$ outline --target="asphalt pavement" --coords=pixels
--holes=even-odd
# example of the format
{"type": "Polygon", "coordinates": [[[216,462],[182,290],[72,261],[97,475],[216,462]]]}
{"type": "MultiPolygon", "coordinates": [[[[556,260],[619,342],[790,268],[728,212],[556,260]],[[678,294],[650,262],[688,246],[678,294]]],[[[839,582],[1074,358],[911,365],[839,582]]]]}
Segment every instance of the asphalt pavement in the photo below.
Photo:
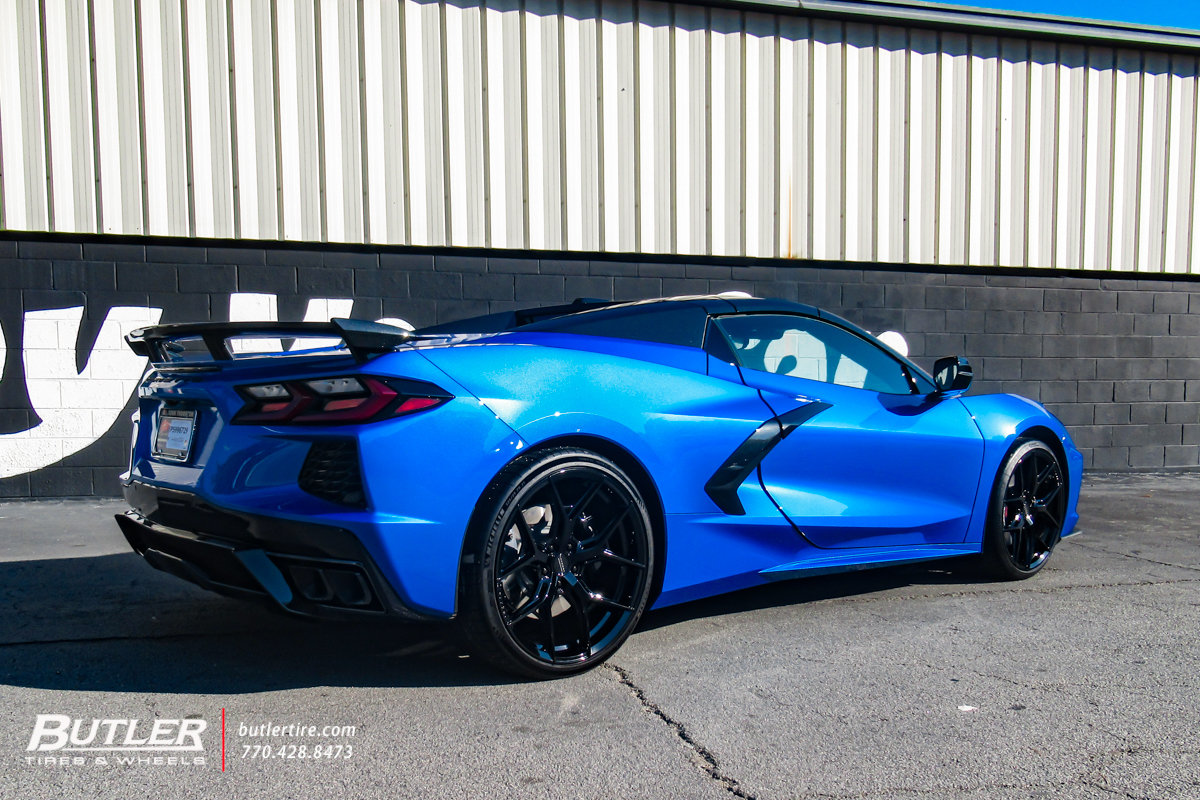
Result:
{"type": "MultiPolygon", "coordinates": [[[[1200,475],[1088,476],[1081,505],[1083,535],[1064,542],[1040,576],[1018,583],[992,583],[967,562],[941,562],[788,582],[654,612],[608,665],[573,679],[535,683],[514,680],[478,664],[436,628],[302,623],[216,596],[154,570],[130,552],[112,520],[117,501],[43,501],[0,504],[0,796],[6,798],[91,797],[368,798],[1200,798],[1200,475]],[[38,714],[78,719],[83,740],[94,720],[139,720],[132,742],[150,735],[154,721],[203,720],[202,750],[175,753],[175,763],[140,762],[128,752],[27,751],[38,714]],[[249,735],[268,724],[268,736],[249,735]]],[[[118,746],[129,729],[100,726],[118,746]]]]}

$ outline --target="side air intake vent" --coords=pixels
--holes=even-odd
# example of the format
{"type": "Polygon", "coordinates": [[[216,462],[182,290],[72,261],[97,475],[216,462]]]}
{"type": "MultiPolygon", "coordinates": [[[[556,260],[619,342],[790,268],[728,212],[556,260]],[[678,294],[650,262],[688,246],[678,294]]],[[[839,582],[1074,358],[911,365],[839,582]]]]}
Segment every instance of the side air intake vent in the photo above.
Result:
{"type": "Polygon", "coordinates": [[[310,494],[337,504],[362,508],[366,503],[361,477],[357,444],[354,439],[330,439],[313,443],[302,467],[298,481],[299,487],[310,494]]]}

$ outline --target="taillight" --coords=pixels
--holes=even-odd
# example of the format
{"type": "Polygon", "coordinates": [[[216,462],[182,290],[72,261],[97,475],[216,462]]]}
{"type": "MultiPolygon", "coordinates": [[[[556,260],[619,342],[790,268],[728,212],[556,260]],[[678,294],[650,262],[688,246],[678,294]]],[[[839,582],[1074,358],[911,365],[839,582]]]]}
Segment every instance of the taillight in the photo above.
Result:
{"type": "Polygon", "coordinates": [[[326,425],[353,424],[383,420],[434,408],[454,398],[435,384],[412,380],[358,375],[242,386],[236,389],[247,402],[231,421],[235,424],[303,424],[326,425]]]}

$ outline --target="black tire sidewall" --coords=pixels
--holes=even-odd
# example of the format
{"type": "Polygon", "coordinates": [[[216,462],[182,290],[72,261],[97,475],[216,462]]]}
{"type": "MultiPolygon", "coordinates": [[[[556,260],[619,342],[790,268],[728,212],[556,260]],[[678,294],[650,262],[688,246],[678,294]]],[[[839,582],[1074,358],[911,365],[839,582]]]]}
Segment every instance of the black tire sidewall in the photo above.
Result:
{"type": "Polygon", "coordinates": [[[470,645],[486,659],[501,668],[524,676],[542,679],[565,676],[588,670],[601,663],[618,650],[636,627],[647,606],[655,565],[654,538],[647,508],[634,482],[613,461],[593,452],[576,448],[552,448],[522,456],[500,473],[483,497],[467,552],[470,556],[464,570],[461,625],[470,645]],[[584,468],[604,473],[632,497],[644,531],[647,559],[647,571],[640,597],[636,598],[635,611],[622,632],[601,651],[583,662],[553,666],[531,656],[513,638],[501,616],[493,580],[494,564],[507,533],[507,521],[514,507],[518,507],[533,487],[550,474],[570,468],[584,468]]]}
{"type": "Polygon", "coordinates": [[[1021,438],[1013,444],[998,470],[989,501],[985,531],[983,554],[987,567],[998,578],[1009,580],[1019,580],[1031,577],[1041,571],[1053,555],[1055,542],[1046,558],[1033,569],[1024,569],[1015,563],[1006,545],[1003,528],[1003,502],[1008,483],[1016,467],[1024,456],[1035,450],[1043,451],[1055,461],[1065,481],[1065,475],[1061,461],[1052,448],[1039,439],[1021,438]]]}

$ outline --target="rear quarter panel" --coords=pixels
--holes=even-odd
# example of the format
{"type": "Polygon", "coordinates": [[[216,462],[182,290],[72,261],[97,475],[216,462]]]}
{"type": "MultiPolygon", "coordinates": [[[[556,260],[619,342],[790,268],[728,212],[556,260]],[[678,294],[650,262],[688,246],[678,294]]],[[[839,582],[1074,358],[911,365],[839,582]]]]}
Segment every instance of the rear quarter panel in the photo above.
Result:
{"type": "Polygon", "coordinates": [[[447,372],[518,433],[529,447],[559,437],[583,433],[616,443],[639,460],[655,482],[666,513],[712,513],[717,509],[702,487],[733,450],[772,414],[754,389],[706,374],[707,355],[697,349],[597,337],[560,334],[526,338],[510,337],[488,343],[421,349],[431,362],[447,372]]]}

